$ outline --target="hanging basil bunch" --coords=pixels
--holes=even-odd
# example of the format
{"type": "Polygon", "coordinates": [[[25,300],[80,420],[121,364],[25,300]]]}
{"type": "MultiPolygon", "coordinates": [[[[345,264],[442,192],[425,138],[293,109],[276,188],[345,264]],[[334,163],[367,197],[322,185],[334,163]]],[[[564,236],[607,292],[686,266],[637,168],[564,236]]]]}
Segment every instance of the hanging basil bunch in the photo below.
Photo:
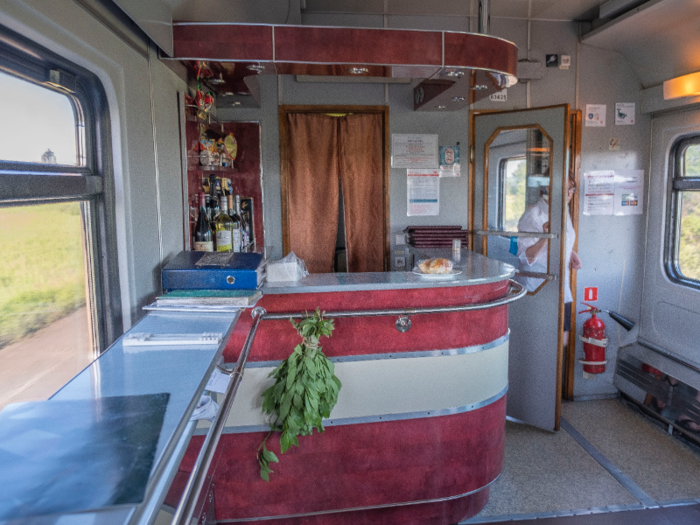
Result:
{"type": "Polygon", "coordinates": [[[258,448],[257,455],[261,477],[269,482],[270,462],[279,462],[278,457],[265,446],[272,430],[282,432],[280,441],[282,453],[286,452],[292,445],[299,446],[297,435],[311,435],[314,428],[319,432],[325,431],[321,419],[330,417],[331,411],[336,404],[341,382],[334,374],[334,364],[324,355],[319,344],[320,338],[324,336],[330,337],[334,328],[332,320],[324,320],[322,313],[318,308],[314,314],[297,322],[289,320],[302,338],[302,342],[294,348],[292,354],[270,373],[269,377],[275,377],[275,384],[263,392],[263,413],[268,415],[271,430],[258,448]]]}

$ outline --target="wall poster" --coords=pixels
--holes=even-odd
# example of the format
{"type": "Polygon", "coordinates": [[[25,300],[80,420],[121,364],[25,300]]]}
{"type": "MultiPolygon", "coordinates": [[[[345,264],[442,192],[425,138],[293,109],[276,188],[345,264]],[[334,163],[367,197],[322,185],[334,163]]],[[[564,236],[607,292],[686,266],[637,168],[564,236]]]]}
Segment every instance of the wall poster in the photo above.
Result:
{"type": "Polygon", "coordinates": [[[585,127],[605,127],[606,123],[606,105],[596,104],[587,104],[585,112],[585,127]]]}
{"type": "Polygon", "coordinates": [[[644,170],[615,170],[614,215],[635,215],[642,214],[642,208],[644,189],[644,170]]]}
{"type": "Polygon", "coordinates": [[[615,174],[613,170],[608,170],[584,173],[585,186],[583,196],[583,203],[582,207],[584,215],[611,215],[613,211],[613,202],[615,187],[615,174]]]}
{"type": "Polygon", "coordinates": [[[439,167],[440,177],[458,177],[461,175],[460,164],[460,152],[459,145],[455,146],[440,146],[439,149],[440,163],[439,167]]]}
{"type": "Polygon", "coordinates": [[[440,177],[439,170],[417,170],[409,169],[407,172],[407,216],[430,216],[439,215],[439,209],[440,177]]]}
{"type": "Polygon", "coordinates": [[[585,184],[582,207],[584,215],[635,215],[642,214],[644,187],[644,170],[604,170],[584,173],[585,184]]]}
{"type": "Polygon", "coordinates": [[[396,168],[419,169],[437,169],[439,164],[438,145],[438,134],[392,134],[391,168],[396,168]]]}

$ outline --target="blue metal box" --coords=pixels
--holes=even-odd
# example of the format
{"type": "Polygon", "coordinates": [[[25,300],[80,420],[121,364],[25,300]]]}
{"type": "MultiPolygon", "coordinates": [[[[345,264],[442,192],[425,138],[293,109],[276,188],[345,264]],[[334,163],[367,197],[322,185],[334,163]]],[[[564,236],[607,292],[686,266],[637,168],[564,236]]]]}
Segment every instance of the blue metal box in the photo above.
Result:
{"type": "Polygon", "coordinates": [[[220,290],[243,289],[256,290],[262,283],[264,276],[262,266],[262,255],[257,253],[236,253],[183,251],[176,256],[162,269],[162,283],[164,292],[181,289],[203,289],[220,290]]]}

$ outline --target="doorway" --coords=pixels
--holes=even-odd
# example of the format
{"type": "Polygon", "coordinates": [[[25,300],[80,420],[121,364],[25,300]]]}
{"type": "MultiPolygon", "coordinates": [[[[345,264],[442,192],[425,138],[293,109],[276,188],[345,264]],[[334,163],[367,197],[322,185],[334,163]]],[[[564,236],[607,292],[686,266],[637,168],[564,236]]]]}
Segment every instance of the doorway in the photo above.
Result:
{"type": "Polygon", "coordinates": [[[279,106],[280,132],[283,247],[285,255],[292,251],[305,261],[310,273],[326,273],[345,269],[350,272],[385,271],[389,268],[389,143],[388,106],[279,106]]]}
{"type": "Polygon", "coordinates": [[[472,245],[483,254],[502,260],[517,268],[517,277],[529,290],[528,297],[509,307],[510,337],[508,415],[523,422],[548,430],[559,430],[564,356],[561,350],[563,337],[565,292],[568,286],[566,267],[568,216],[565,190],[572,157],[569,151],[571,128],[571,113],[567,104],[543,108],[502,112],[473,112],[471,116],[472,179],[471,226],[475,239],[472,245]],[[543,249],[538,252],[538,264],[524,263],[522,248],[537,242],[543,249]],[[528,224],[531,213],[538,205],[540,217],[528,224]]]}

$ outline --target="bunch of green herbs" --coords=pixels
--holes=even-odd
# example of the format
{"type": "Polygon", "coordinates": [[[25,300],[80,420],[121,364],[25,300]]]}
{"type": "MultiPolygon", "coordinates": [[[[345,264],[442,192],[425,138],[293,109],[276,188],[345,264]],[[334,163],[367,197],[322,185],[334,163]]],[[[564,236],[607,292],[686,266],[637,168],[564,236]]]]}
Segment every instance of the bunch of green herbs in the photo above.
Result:
{"type": "Polygon", "coordinates": [[[258,448],[257,455],[261,477],[269,482],[270,462],[279,462],[277,456],[265,446],[272,431],[281,432],[280,445],[280,453],[285,453],[292,445],[299,446],[298,436],[311,435],[314,428],[320,433],[324,431],[322,419],[328,418],[337,401],[341,383],[334,373],[334,364],[325,356],[318,342],[322,336],[330,337],[334,328],[333,320],[323,320],[323,314],[318,308],[315,313],[297,322],[290,318],[292,324],[302,338],[302,342],[296,346],[290,356],[268,375],[275,378],[275,384],[263,392],[263,413],[268,415],[271,430],[258,448]]]}

